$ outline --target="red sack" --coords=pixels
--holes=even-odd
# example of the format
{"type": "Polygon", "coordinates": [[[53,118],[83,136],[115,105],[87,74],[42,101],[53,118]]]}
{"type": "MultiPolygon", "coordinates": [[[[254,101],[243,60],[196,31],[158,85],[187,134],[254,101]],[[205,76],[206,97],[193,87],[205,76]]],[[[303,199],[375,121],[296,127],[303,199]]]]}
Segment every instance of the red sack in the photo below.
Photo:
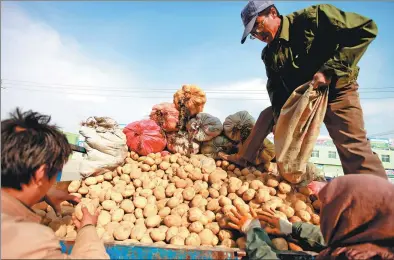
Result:
{"type": "Polygon", "coordinates": [[[150,114],[150,119],[156,122],[164,131],[168,132],[177,131],[178,129],[179,115],[179,111],[178,111],[173,103],[169,103],[165,102],[153,106],[152,110],[150,114]]]}
{"type": "Polygon", "coordinates": [[[127,141],[127,145],[130,150],[144,156],[148,155],[149,153],[153,153],[162,152],[166,146],[167,142],[165,137],[162,132],[160,127],[152,120],[141,120],[129,124],[123,129],[123,133],[126,135],[127,141]]]}
{"type": "Polygon", "coordinates": [[[328,183],[325,182],[313,181],[307,185],[307,186],[310,190],[311,188],[312,194],[317,195],[322,188],[328,183]]]}

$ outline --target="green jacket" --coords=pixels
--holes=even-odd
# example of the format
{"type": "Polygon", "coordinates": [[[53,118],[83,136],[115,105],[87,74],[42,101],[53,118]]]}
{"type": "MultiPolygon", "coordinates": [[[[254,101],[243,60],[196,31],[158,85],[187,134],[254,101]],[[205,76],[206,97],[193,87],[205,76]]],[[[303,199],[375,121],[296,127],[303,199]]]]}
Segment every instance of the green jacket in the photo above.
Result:
{"type": "MultiPolygon", "coordinates": [[[[279,251],[273,248],[273,244],[265,231],[261,228],[255,228],[248,231],[247,235],[246,244],[246,251],[248,259],[254,259],[252,260],[263,259],[279,259],[277,255],[279,251]]],[[[303,249],[313,250],[319,252],[325,248],[325,243],[321,232],[319,227],[308,223],[296,222],[298,223],[293,223],[292,234],[291,234],[293,238],[299,241],[303,249]]]]}
{"type": "Polygon", "coordinates": [[[282,20],[279,30],[274,40],[262,50],[262,59],[265,65],[268,79],[267,84],[267,90],[269,94],[275,116],[279,115],[280,109],[286,101],[292,91],[299,86],[311,80],[314,74],[319,71],[324,73],[327,77],[342,84],[348,84],[354,82],[357,78],[359,69],[357,65],[368,46],[376,37],[378,29],[374,21],[355,13],[345,12],[329,4],[319,4],[292,13],[286,16],[280,16],[282,20]]]}

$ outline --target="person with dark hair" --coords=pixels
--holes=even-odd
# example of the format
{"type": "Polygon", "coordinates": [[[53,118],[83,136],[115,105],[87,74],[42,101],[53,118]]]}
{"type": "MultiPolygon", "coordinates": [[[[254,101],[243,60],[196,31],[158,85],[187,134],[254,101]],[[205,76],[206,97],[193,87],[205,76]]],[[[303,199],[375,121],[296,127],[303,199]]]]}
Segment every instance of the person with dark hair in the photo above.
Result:
{"type": "Polygon", "coordinates": [[[318,4],[284,15],[280,15],[273,1],[266,0],[248,1],[241,13],[241,17],[244,27],[241,43],[243,44],[248,36],[252,39],[257,39],[267,44],[262,50],[261,58],[265,66],[267,78],[267,89],[271,103],[272,113],[266,116],[260,125],[256,125],[257,131],[262,141],[271,132],[280,114],[282,107],[296,88],[310,82],[314,89],[328,87],[329,92],[328,101],[324,122],[337,149],[343,169],[345,174],[374,174],[388,180],[382,163],[378,156],[373,153],[370,145],[367,140],[362,108],[360,102],[357,79],[359,72],[358,64],[372,41],[376,38],[378,31],[376,23],[371,19],[356,13],[344,11],[330,4],[318,4]]]}
{"type": "Polygon", "coordinates": [[[98,237],[95,227],[98,215],[92,216],[86,208],[82,209],[83,215],[82,220],[74,220],[78,232],[75,245],[70,255],[62,253],[59,241],[52,229],[40,224],[41,218],[30,207],[44,200],[53,207],[56,212],[60,212],[60,202],[67,201],[77,203],[81,200],[77,197],[53,188],[57,176],[67,161],[72,152],[65,135],[59,131],[58,127],[50,124],[51,117],[31,111],[22,113],[18,107],[9,119],[1,121],[1,237],[1,258],[33,258],[37,259],[82,258],[109,259],[102,241],[98,237]]]}
{"type": "Polygon", "coordinates": [[[336,178],[323,187],[317,195],[321,203],[320,214],[320,226],[302,222],[291,223],[286,220],[276,217],[274,211],[253,212],[253,217],[249,216],[233,209],[228,216],[231,220],[230,226],[243,232],[246,236],[246,251],[249,259],[278,259],[279,251],[273,248],[272,242],[268,235],[283,236],[291,235],[301,245],[304,250],[318,252],[316,259],[394,259],[394,204],[392,200],[394,193],[394,185],[380,177],[370,174],[365,176],[357,175],[347,175],[336,178]]]}

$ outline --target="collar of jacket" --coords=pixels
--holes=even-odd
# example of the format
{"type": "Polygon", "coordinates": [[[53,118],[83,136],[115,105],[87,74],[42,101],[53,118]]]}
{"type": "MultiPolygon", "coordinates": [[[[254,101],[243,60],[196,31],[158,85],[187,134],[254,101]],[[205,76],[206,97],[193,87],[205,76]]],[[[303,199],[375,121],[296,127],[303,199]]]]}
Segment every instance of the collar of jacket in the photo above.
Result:
{"type": "Polygon", "coordinates": [[[279,33],[278,38],[280,38],[288,42],[289,42],[290,38],[290,34],[289,29],[290,25],[289,18],[286,16],[281,16],[282,20],[280,29],[279,33]]]}
{"type": "Polygon", "coordinates": [[[35,213],[32,209],[23,204],[22,202],[8,194],[8,193],[2,190],[1,193],[1,213],[16,217],[21,219],[22,220],[40,223],[41,219],[41,217],[35,213]]]}

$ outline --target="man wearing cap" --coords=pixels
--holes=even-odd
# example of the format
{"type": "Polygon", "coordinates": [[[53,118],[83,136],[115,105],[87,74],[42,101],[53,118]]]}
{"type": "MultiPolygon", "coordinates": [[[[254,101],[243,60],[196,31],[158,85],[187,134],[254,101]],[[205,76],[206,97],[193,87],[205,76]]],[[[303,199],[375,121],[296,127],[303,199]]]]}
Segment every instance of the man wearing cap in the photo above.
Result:
{"type": "MultiPolygon", "coordinates": [[[[319,4],[285,15],[280,15],[272,1],[249,1],[240,14],[245,27],[241,41],[242,45],[248,36],[252,39],[258,39],[268,44],[263,50],[261,57],[266,67],[267,83],[267,88],[272,106],[273,118],[267,118],[267,125],[273,125],[277,119],[282,107],[290,95],[297,87],[310,81],[315,88],[329,86],[329,102],[324,122],[337,149],[342,165],[345,174],[372,173],[388,179],[383,166],[378,156],[373,153],[370,145],[367,140],[362,110],[359,97],[357,79],[359,69],[357,65],[371,42],[376,38],[378,29],[374,21],[355,13],[346,12],[328,4],[319,4]]],[[[272,128],[261,135],[268,135],[272,128]]]]}

